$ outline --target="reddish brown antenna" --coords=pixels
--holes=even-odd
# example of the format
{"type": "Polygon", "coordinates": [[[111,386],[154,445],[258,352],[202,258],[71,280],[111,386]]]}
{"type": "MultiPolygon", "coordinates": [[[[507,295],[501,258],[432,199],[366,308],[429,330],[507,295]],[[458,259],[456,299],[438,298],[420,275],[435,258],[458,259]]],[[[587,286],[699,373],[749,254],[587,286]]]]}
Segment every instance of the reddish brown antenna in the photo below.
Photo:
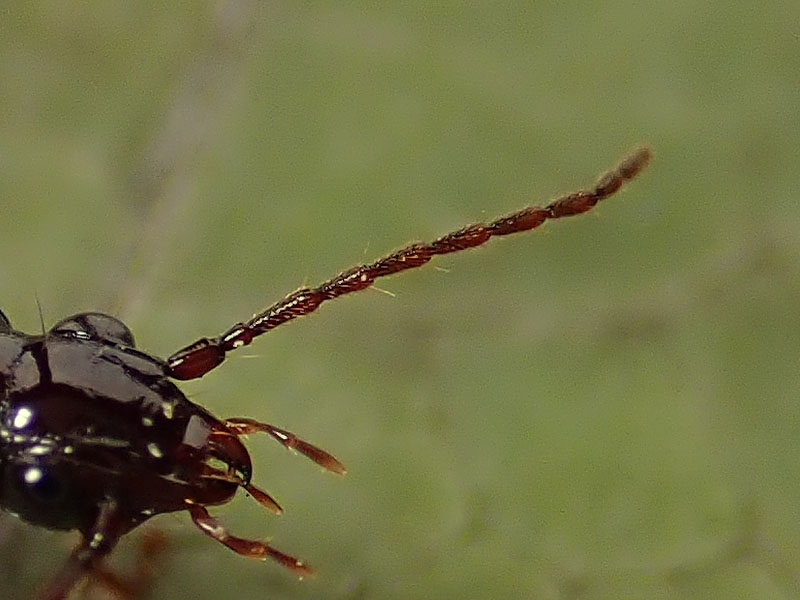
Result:
{"type": "Polygon", "coordinates": [[[464,250],[482,245],[492,237],[509,235],[534,229],[546,221],[580,214],[592,209],[596,204],[617,192],[624,183],[636,177],[648,164],[652,155],[649,148],[641,147],[626,158],[615,168],[601,176],[593,187],[558,198],[544,207],[530,206],[487,223],[475,223],[449,233],[429,243],[413,243],[372,263],[353,267],[314,288],[302,288],[290,294],[247,322],[237,324],[216,338],[203,338],[173,354],[167,360],[170,376],[184,380],[201,377],[224,361],[227,352],[251,343],[253,339],[293,319],[312,313],[325,301],[370,287],[379,278],[422,266],[435,256],[464,250]]]}

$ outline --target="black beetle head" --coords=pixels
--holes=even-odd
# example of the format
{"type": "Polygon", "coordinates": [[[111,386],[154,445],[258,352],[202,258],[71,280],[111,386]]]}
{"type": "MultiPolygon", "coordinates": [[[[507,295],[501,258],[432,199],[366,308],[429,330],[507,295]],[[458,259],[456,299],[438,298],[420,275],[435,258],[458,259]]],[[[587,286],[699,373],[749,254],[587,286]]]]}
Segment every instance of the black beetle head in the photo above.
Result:
{"type": "MultiPolygon", "coordinates": [[[[74,315],[60,321],[51,328],[51,333],[63,335],[70,335],[83,339],[105,340],[130,347],[136,347],[132,332],[123,322],[116,318],[103,313],[95,312],[87,312],[74,315]]],[[[0,332],[2,326],[0,322],[0,332]]]]}

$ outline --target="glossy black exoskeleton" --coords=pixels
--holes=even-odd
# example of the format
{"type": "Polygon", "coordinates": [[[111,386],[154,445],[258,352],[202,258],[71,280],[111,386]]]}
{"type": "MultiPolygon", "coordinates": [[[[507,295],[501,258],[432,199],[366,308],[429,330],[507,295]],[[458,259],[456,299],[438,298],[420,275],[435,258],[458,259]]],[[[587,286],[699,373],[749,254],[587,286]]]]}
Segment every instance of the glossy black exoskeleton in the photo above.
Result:
{"type": "Polygon", "coordinates": [[[34,524],[60,530],[79,530],[82,541],[45,591],[45,600],[63,599],[88,572],[100,573],[101,561],[123,535],[155,514],[186,510],[201,531],[244,556],[275,559],[301,576],[312,573],[307,565],[265,543],[231,536],[205,507],[227,503],[241,487],[271,511],[282,512],[273,498],[251,483],[252,461],[238,436],[262,431],[335,473],[344,474],[344,466],[330,454],[273,425],[243,418],[221,420],[186,398],[173,381],[199,378],[223,362],[228,354],[281,324],[314,311],[325,301],[370,287],[379,278],[422,266],[436,256],[482,245],[491,238],[531,230],[550,220],[581,214],[615,193],[647,165],[652,155],[642,147],[600,178],[594,186],[562,197],[543,207],[530,206],[487,223],[472,224],[427,243],[413,243],[370,264],[356,266],[314,288],[300,288],[245,323],[236,324],[221,336],[201,339],[163,360],[136,349],[132,333],[121,321],[102,313],[84,313],[64,319],[45,333],[32,335],[15,330],[0,312],[0,507],[34,524]]]}
{"type": "Polygon", "coordinates": [[[281,429],[246,419],[220,420],[187,399],[169,378],[170,370],[166,362],[136,349],[131,331],[118,319],[99,313],[84,313],[60,321],[46,334],[30,335],[14,330],[5,316],[0,312],[0,507],[31,523],[53,529],[81,531],[83,540],[48,588],[45,598],[61,598],[114,547],[120,537],[155,514],[187,509],[201,530],[240,553],[255,558],[273,557],[302,576],[312,572],[304,563],[263,543],[232,537],[208,513],[204,506],[226,503],[241,486],[274,512],[282,511],[270,496],[250,483],[252,468],[250,458],[238,435],[265,430],[285,445],[297,449],[332,471],[343,473],[345,468],[328,454],[281,429]]]}

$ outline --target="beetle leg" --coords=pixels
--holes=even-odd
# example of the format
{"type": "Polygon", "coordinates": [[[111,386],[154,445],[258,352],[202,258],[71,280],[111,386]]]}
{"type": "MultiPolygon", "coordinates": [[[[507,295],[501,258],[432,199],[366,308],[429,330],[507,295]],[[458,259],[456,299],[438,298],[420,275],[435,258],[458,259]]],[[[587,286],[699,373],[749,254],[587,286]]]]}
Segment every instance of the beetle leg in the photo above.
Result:
{"type": "Polygon", "coordinates": [[[123,598],[128,600],[143,599],[150,596],[155,577],[162,557],[167,549],[167,542],[163,533],[151,529],[146,532],[138,552],[135,570],[132,575],[121,577],[101,565],[96,566],[90,573],[92,580],[113,593],[115,598],[123,598]]]}
{"type": "Polygon", "coordinates": [[[119,508],[116,501],[108,499],[99,506],[98,513],[94,523],[88,531],[82,533],[82,539],[78,546],[72,553],[65,564],[50,582],[42,595],[40,600],[65,600],[74,587],[88,574],[98,566],[103,557],[113,549],[124,531],[120,518],[119,508]]]}
{"type": "Polygon", "coordinates": [[[190,514],[193,521],[204,533],[242,556],[255,559],[264,560],[271,558],[293,571],[301,578],[313,575],[313,569],[298,559],[271,547],[268,543],[254,540],[248,540],[231,535],[218,520],[211,516],[205,507],[187,500],[186,507],[190,514]]]}
{"type": "Polygon", "coordinates": [[[292,433],[270,424],[260,422],[247,418],[232,418],[224,421],[225,425],[236,435],[241,435],[259,432],[264,432],[270,435],[285,447],[296,450],[329,471],[343,475],[347,472],[343,464],[327,452],[303,440],[292,433]]]}

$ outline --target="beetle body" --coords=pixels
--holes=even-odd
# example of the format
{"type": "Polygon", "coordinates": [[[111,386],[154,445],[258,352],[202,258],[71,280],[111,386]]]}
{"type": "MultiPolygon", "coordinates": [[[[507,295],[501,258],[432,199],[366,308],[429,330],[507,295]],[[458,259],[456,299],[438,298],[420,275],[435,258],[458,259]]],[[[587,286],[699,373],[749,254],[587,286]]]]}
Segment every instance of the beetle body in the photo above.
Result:
{"type": "Polygon", "coordinates": [[[44,335],[29,335],[5,327],[0,336],[0,506],[34,524],[56,529],[89,531],[97,519],[97,509],[108,496],[116,499],[125,522],[119,524],[123,533],[155,514],[186,509],[186,499],[205,505],[220,504],[232,499],[238,483],[207,476],[210,461],[215,460],[236,470],[243,481],[249,482],[251,470],[249,455],[239,439],[206,410],[188,400],[166,375],[164,361],[134,349],[132,336],[121,322],[105,315],[90,313],[65,319],[44,335]],[[115,328],[128,335],[112,335],[115,328]]]}

